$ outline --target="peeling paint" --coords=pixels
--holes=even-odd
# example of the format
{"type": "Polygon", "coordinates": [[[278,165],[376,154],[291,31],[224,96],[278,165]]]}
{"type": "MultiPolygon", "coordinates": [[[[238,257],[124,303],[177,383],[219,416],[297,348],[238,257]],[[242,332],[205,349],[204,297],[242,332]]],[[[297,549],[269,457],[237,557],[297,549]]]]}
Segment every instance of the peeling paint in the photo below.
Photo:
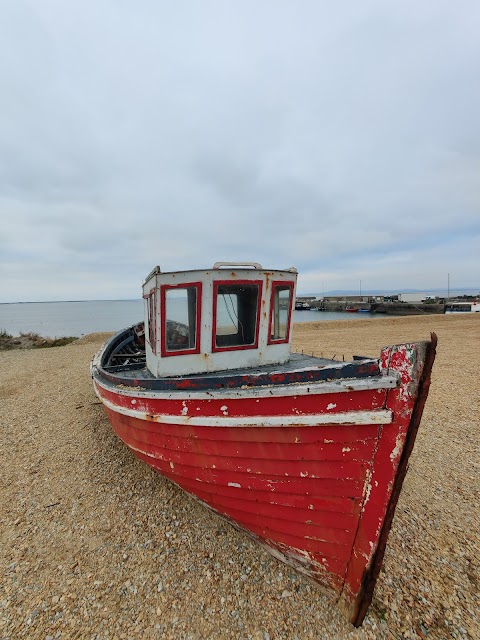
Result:
{"type": "Polygon", "coordinates": [[[393,462],[391,463],[395,462],[401,453],[403,448],[404,441],[404,437],[402,433],[399,433],[396,438],[396,443],[395,447],[391,453],[390,456],[390,460],[393,462]]]}
{"type": "Polygon", "coordinates": [[[228,486],[230,487],[241,488],[241,485],[238,483],[232,482],[228,482],[228,486]]]}
{"type": "Polygon", "coordinates": [[[367,504],[369,500],[372,487],[371,483],[372,471],[369,469],[367,469],[366,474],[366,476],[364,484],[363,495],[365,496],[362,507],[362,512],[364,511],[367,504]]]}

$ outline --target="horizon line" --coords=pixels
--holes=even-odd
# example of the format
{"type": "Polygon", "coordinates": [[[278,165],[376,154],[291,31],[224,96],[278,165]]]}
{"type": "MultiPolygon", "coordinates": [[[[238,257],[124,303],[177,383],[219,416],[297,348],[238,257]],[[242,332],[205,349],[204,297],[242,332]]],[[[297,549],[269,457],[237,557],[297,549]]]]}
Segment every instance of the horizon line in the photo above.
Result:
{"type": "MultiPolygon", "coordinates": [[[[440,292],[449,293],[446,288],[433,287],[435,288],[425,288],[379,289],[367,289],[360,293],[359,290],[351,289],[331,289],[322,293],[318,292],[296,292],[296,296],[325,296],[331,294],[362,295],[360,296],[388,294],[386,295],[405,293],[419,293],[440,292]]],[[[5,304],[44,304],[67,303],[104,302],[116,302],[141,301],[142,297],[137,298],[124,298],[104,299],[104,298],[60,300],[32,300],[6,301],[0,302],[0,305],[5,304]]],[[[480,286],[478,287],[457,287],[454,289],[450,289],[450,295],[463,292],[472,291],[476,291],[480,294],[480,286]]]]}

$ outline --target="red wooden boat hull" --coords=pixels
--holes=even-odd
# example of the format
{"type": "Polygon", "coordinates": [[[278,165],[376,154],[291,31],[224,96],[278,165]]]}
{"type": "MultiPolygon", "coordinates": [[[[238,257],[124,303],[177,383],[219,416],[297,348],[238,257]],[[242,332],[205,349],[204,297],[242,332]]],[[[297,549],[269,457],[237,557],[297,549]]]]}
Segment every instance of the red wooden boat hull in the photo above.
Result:
{"type": "Polygon", "coordinates": [[[395,507],[427,394],[437,338],[432,335],[432,342],[401,345],[384,349],[381,355],[382,375],[359,380],[321,381],[306,385],[299,384],[205,391],[192,389],[172,391],[142,390],[141,381],[129,386],[115,384],[101,375],[101,353],[92,367],[95,388],[115,432],[139,458],[221,515],[248,532],[280,559],[295,567],[334,594],[340,606],[354,625],[361,624],[372,597],[395,507]]]}

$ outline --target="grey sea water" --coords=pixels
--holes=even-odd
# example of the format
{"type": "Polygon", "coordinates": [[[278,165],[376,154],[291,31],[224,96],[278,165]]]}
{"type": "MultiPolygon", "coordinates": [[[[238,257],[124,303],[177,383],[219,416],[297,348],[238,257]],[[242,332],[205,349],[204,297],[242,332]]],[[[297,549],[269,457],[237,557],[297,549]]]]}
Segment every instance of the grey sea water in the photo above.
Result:
{"type": "MultiPolygon", "coordinates": [[[[80,336],[96,332],[113,332],[141,321],[144,317],[143,300],[136,300],[86,301],[72,302],[6,303],[0,305],[0,331],[4,330],[13,335],[30,332],[35,332],[45,337],[80,336]]],[[[366,313],[356,314],[303,310],[294,312],[294,322],[305,322],[335,320],[353,320],[369,317],[374,318],[378,316],[366,313]]]]}

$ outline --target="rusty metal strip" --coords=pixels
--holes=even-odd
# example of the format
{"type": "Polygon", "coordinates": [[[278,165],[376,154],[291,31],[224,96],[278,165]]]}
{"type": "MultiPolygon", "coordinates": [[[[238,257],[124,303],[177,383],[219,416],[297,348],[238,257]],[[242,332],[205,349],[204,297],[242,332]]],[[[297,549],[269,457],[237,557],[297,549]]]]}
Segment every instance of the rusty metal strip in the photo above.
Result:
{"type": "Polygon", "coordinates": [[[118,372],[112,373],[95,363],[96,375],[114,384],[119,384],[133,388],[140,387],[144,389],[166,391],[200,391],[242,388],[246,386],[253,387],[268,385],[278,385],[322,382],[350,378],[371,378],[380,375],[378,361],[357,362],[332,364],[324,367],[313,367],[280,373],[274,370],[270,373],[252,374],[237,374],[227,373],[220,375],[207,374],[203,376],[187,377],[182,376],[159,378],[131,378],[123,376],[118,372]]]}
{"type": "Polygon", "coordinates": [[[224,416],[193,416],[186,414],[161,414],[151,415],[135,409],[121,406],[113,403],[102,396],[102,401],[107,408],[120,414],[146,421],[182,426],[236,427],[283,427],[328,425],[333,424],[341,426],[391,424],[394,413],[390,410],[383,410],[375,409],[367,411],[357,411],[299,415],[259,416],[228,416],[228,407],[224,406],[224,416]]]}

